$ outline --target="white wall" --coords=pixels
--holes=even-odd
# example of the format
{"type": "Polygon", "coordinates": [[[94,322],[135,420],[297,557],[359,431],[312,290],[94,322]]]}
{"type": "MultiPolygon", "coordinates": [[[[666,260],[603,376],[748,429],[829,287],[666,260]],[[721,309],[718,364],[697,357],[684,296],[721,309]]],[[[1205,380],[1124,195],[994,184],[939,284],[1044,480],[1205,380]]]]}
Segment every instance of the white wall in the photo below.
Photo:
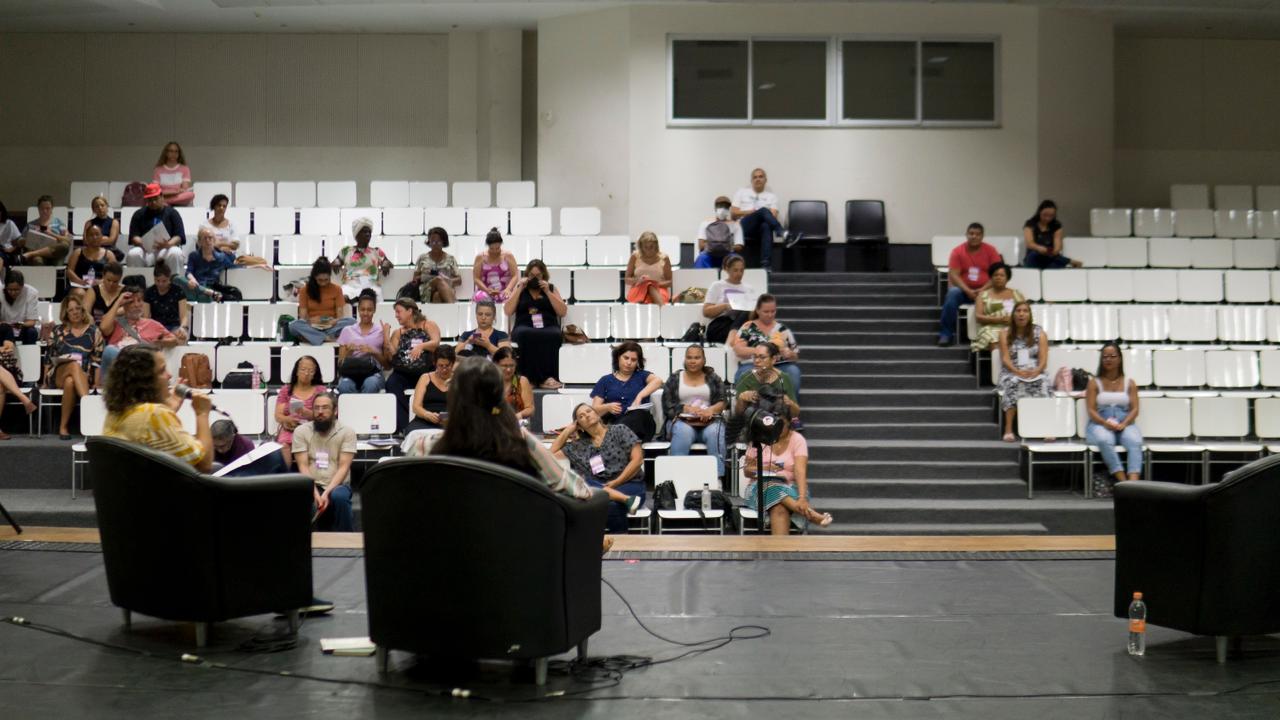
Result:
{"type": "Polygon", "coordinates": [[[1169,185],[1177,183],[1242,184],[1280,184],[1280,135],[1275,126],[1280,112],[1280,41],[1195,39],[1118,38],[1116,44],[1116,138],[1115,171],[1116,201],[1119,206],[1166,207],[1169,203],[1169,185]]]}

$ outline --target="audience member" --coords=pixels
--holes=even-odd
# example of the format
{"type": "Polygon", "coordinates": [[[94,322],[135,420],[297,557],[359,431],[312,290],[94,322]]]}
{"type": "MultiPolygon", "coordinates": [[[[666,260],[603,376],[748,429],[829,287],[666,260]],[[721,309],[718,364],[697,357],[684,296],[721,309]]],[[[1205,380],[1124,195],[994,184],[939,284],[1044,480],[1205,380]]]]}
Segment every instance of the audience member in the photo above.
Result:
{"type": "Polygon", "coordinates": [[[623,341],[612,348],[612,373],[602,376],[595,384],[591,392],[591,406],[606,424],[620,423],[627,426],[643,443],[652,440],[656,431],[656,423],[651,408],[650,395],[663,386],[661,379],[644,369],[645,363],[642,346],[633,341],[623,341]]]}
{"type": "Polygon", "coordinates": [[[0,202],[0,269],[10,268],[21,263],[14,260],[19,254],[19,248],[17,244],[22,235],[9,213],[5,205],[0,202]]]}
{"type": "Polygon", "coordinates": [[[550,452],[568,459],[572,470],[585,479],[590,488],[606,491],[614,502],[610,506],[606,528],[610,532],[627,532],[627,516],[643,506],[644,498],[643,452],[640,441],[626,425],[619,423],[605,425],[590,404],[583,403],[576,406],[573,411],[574,422],[566,426],[551,444],[550,452]]]}
{"type": "Polygon", "coordinates": [[[1013,426],[1018,400],[1023,397],[1048,397],[1050,393],[1044,370],[1048,360],[1048,335],[1033,320],[1030,304],[1024,300],[1014,306],[1009,327],[1001,333],[999,347],[1002,366],[998,386],[1002,394],[1001,405],[1004,415],[1004,439],[1007,443],[1015,441],[1013,426]]]}
{"type": "Polygon", "coordinates": [[[234,225],[226,215],[226,211],[229,205],[229,198],[223,194],[215,194],[210,202],[211,216],[205,220],[204,226],[211,229],[215,237],[215,248],[221,251],[235,256],[239,249],[239,233],[234,225]]]}
{"type": "MultiPolygon", "coordinates": [[[[214,453],[214,462],[222,467],[228,465],[255,449],[255,443],[249,438],[240,434],[234,422],[229,419],[221,419],[211,424],[211,431],[214,453]]],[[[288,471],[280,452],[273,452],[225,474],[231,477],[243,477],[283,473],[288,471]]]]}
{"type": "Polygon", "coordinates": [[[789,409],[791,418],[798,418],[800,413],[796,391],[790,377],[776,368],[776,361],[780,354],[779,347],[771,342],[752,347],[753,370],[738,378],[735,384],[736,398],[734,413],[740,415],[744,413],[749,405],[756,403],[759,398],[759,389],[763,386],[770,386],[775,393],[782,398],[789,409]]]}
{"type": "Polygon", "coordinates": [[[288,325],[292,335],[312,345],[321,345],[327,340],[336,339],[342,329],[355,323],[355,319],[349,316],[349,309],[344,300],[342,288],[331,282],[331,266],[327,259],[322,256],[313,263],[305,288],[299,295],[298,317],[288,325]]]}
{"type": "Polygon", "coordinates": [[[501,347],[510,346],[510,340],[507,333],[494,328],[494,323],[496,319],[496,305],[491,301],[485,300],[475,304],[476,329],[464,334],[454,348],[456,353],[460,357],[471,356],[489,357],[501,347]]]}
{"type": "MultiPolygon", "coordinates": [[[[116,248],[121,230],[121,222],[111,215],[109,203],[103,195],[97,195],[91,202],[91,211],[95,214],[86,220],[82,229],[82,235],[87,239],[91,227],[96,227],[100,233],[99,243],[109,251],[117,262],[123,261],[125,257],[123,252],[116,248]]],[[[75,264],[72,260],[68,264],[75,264]]]]}
{"type": "MultiPolygon", "coordinates": [[[[20,373],[20,368],[17,364],[12,343],[6,343],[0,346],[0,408],[3,408],[6,400],[6,393],[13,394],[22,404],[28,415],[38,408],[19,386],[22,377],[14,374],[10,368],[16,368],[20,373]]],[[[0,428],[0,442],[12,438],[0,428]]]]}
{"type": "Polygon", "coordinates": [[[683,369],[672,373],[666,382],[663,395],[664,415],[668,420],[668,435],[670,439],[669,455],[690,455],[692,443],[699,442],[706,444],[706,453],[716,459],[716,477],[724,478],[725,426],[721,415],[727,406],[727,395],[724,382],[712,367],[707,367],[704,347],[693,345],[684,349],[683,369]]]}
{"type": "Polygon", "coordinates": [[[146,307],[144,302],[145,286],[139,277],[132,277],[124,284],[124,290],[119,299],[104,315],[99,327],[100,332],[105,339],[106,346],[102,353],[100,379],[105,384],[111,366],[116,357],[124,348],[136,344],[145,344],[164,350],[182,344],[180,340],[157,321],[145,317],[146,307]]]}
{"type": "Polygon", "coordinates": [[[336,397],[328,393],[322,393],[314,397],[313,415],[310,421],[298,427],[292,438],[291,451],[299,472],[315,481],[314,498],[317,529],[339,532],[354,532],[354,516],[351,505],[350,470],[356,452],[357,436],[354,430],[338,422],[336,397]]]}
{"type": "Polygon", "coordinates": [[[96,286],[86,289],[85,304],[95,324],[100,324],[106,313],[119,302],[123,294],[122,278],[123,274],[123,267],[116,261],[108,260],[104,265],[101,277],[96,286]]]}
{"type": "Polygon", "coordinates": [[[289,383],[281,387],[277,395],[274,416],[279,428],[275,439],[282,447],[282,453],[286,466],[292,466],[294,462],[291,449],[294,431],[303,423],[313,419],[313,404],[316,397],[327,392],[322,374],[318,361],[311,355],[304,355],[297,360],[292,369],[289,383]]]}
{"type": "Polygon", "coordinates": [[[194,280],[196,285],[210,289],[220,297],[227,295],[239,298],[239,290],[233,290],[222,282],[222,273],[226,270],[236,267],[236,259],[233,253],[218,249],[216,234],[210,226],[200,226],[197,235],[197,247],[189,255],[187,262],[187,273],[194,280]]]}
{"type": "Polygon", "coordinates": [[[22,264],[51,266],[64,264],[72,246],[72,235],[61,219],[53,216],[53,200],[51,195],[41,195],[37,201],[38,218],[27,222],[27,230],[36,230],[55,239],[53,243],[41,248],[27,249],[22,237],[15,241],[19,246],[18,252],[12,253],[10,265],[22,264]]]}
{"type": "Polygon", "coordinates": [[[777,369],[789,376],[795,392],[799,392],[801,381],[801,372],[797,364],[799,350],[793,332],[777,320],[777,302],[775,296],[765,293],[757,297],[755,308],[746,321],[729,339],[729,347],[740,360],[735,377],[735,381],[750,372],[754,366],[750,362],[753,348],[762,344],[772,344],[778,348],[777,369]]]}
{"type": "Polygon", "coordinates": [[[630,256],[625,274],[625,280],[627,288],[626,301],[634,303],[664,305],[670,301],[672,278],[671,262],[667,255],[661,252],[656,234],[648,231],[642,233],[636,243],[636,249],[630,256]]]}
{"type": "Polygon", "coordinates": [[[1040,204],[1035,215],[1026,221],[1023,231],[1025,244],[1027,251],[1023,261],[1025,267],[1040,269],[1056,269],[1068,267],[1082,267],[1082,262],[1062,256],[1063,238],[1063,229],[1061,223],[1056,219],[1057,205],[1051,200],[1044,200],[1040,204]]]}
{"type": "Polygon", "coordinates": [[[126,263],[132,267],[152,266],[157,262],[166,262],[175,276],[180,275],[184,258],[182,248],[186,241],[185,228],[180,214],[172,207],[166,204],[159,185],[153,183],[148,185],[144,194],[146,205],[134,212],[130,221],[129,234],[130,247],[126,254],[126,263]],[[158,225],[163,225],[167,238],[156,239],[152,248],[148,251],[142,239],[158,225]]]}
{"type": "Polygon", "coordinates": [[[696,233],[697,245],[697,253],[694,264],[695,268],[713,269],[721,266],[728,255],[742,253],[744,249],[742,225],[732,216],[732,200],[725,196],[720,196],[715,199],[714,205],[715,211],[713,216],[701,223],[696,233]]]}
{"type": "Polygon", "coordinates": [[[496,302],[507,302],[518,290],[516,289],[518,264],[512,254],[504,251],[502,246],[503,237],[496,227],[490,229],[485,238],[486,250],[476,256],[473,265],[473,274],[475,290],[474,301],[489,300],[496,302]]]}
{"type": "Polygon", "coordinates": [[[704,299],[703,316],[709,319],[706,329],[706,339],[708,343],[726,343],[729,339],[730,333],[737,330],[749,318],[749,312],[745,310],[735,310],[732,306],[736,303],[741,307],[754,306],[759,294],[752,286],[743,282],[745,270],[745,261],[740,255],[734,254],[725,257],[722,267],[722,276],[709,287],[704,299]]]}
{"type": "Polygon", "coordinates": [[[440,329],[434,322],[424,317],[415,302],[408,298],[399,298],[394,305],[394,314],[400,326],[387,337],[386,353],[390,356],[391,371],[386,380],[386,391],[395,397],[397,406],[397,431],[403,433],[409,422],[410,400],[405,394],[405,390],[415,388],[421,376],[432,368],[433,354],[440,345],[440,329]]]}
{"type": "Polygon", "coordinates": [[[102,435],[146,446],[159,452],[171,455],[205,473],[212,471],[213,445],[209,421],[211,402],[206,395],[192,395],[191,405],[195,415],[196,433],[192,435],[184,430],[176,412],[185,400],[169,390],[170,376],[163,353],[153,346],[144,343],[126,347],[120,353],[115,371],[107,377],[104,400],[107,412],[102,435]]]}
{"type": "Polygon", "coordinates": [[[0,301],[0,343],[13,341],[24,344],[34,344],[39,338],[39,330],[37,326],[39,319],[39,294],[35,287],[25,286],[25,278],[20,270],[9,270],[5,273],[3,297],[0,301]]]}
{"type": "Polygon", "coordinates": [[[117,260],[104,244],[104,237],[99,227],[87,221],[82,247],[74,249],[68,259],[64,272],[67,282],[74,287],[91,288],[97,286],[104,274],[106,263],[117,260]]]}
{"type": "Polygon", "coordinates": [[[413,395],[412,410],[414,417],[407,426],[406,432],[425,429],[440,429],[446,426],[447,418],[448,395],[456,358],[452,347],[443,344],[434,353],[434,371],[422,375],[417,382],[413,395]]]}
{"type": "Polygon", "coordinates": [[[975,352],[988,350],[998,343],[1001,332],[1008,327],[1013,308],[1017,303],[1025,301],[1025,296],[1006,285],[1012,276],[1012,269],[1003,262],[996,262],[988,268],[989,282],[987,288],[978,293],[974,308],[977,330],[975,337],[971,339],[971,350],[975,352]]]}
{"type": "Polygon", "coordinates": [[[50,341],[45,349],[47,372],[44,383],[49,388],[62,390],[59,435],[65,438],[70,438],[69,424],[73,412],[81,398],[89,393],[96,381],[95,370],[100,363],[104,346],[104,340],[97,326],[93,324],[81,297],[70,293],[61,300],[58,324],[53,329],[50,341]]]}
{"type": "Polygon", "coordinates": [[[392,263],[380,248],[370,246],[373,229],[373,221],[366,217],[359,217],[352,222],[352,233],[355,243],[342,248],[333,262],[333,272],[338,274],[343,295],[349,300],[356,298],[365,289],[372,289],[380,300],[382,296],[381,282],[383,277],[389,274],[394,267],[392,263]]]}
{"type": "MultiPolygon", "coordinates": [[[[773,246],[775,236],[786,234],[780,222],[776,194],[766,189],[767,175],[761,167],[752,170],[750,187],[740,189],[735,193],[731,210],[731,217],[740,223],[743,238],[748,243],[753,241],[759,245],[761,267],[770,270],[773,246]]],[[[787,236],[788,244],[792,244],[791,237],[787,236]]]]}
{"type": "Polygon", "coordinates": [[[173,206],[190,206],[194,199],[191,176],[182,148],[176,141],[171,141],[164,147],[153,171],[153,183],[159,186],[166,204],[173,206]]]}
{"type": "Polygon", "coordinates": [[[789,535],[792,516],[797,515],[821,527],[828,527],[834,518],[828,513],[822,513],[811,507],[807,479],[808,444],[802,435],[792,429],[786,412],[782,414],[782,432],[777,441],[763,447],[764,477],[759,476],[760,459],[754,444],[749,445],[743,464],[744,475],[751,480],[744,493],[744,506],[757,511],[757,482],[764,482],[764,511],[769,517],[771,535],[789,535]]]}
{"type": "Polygon", "coordinates": [[[180,342],[185,342],[188,338],[187,328],[189,327],[190,307],[185,293],[176,287],[167,264],[161,263],[153,268],[153,285],[147,288],[143,294],[143,300],[146,306],[145,316],[160,323],[167,330],[173,333],[180,342]]]}
{"type": "Polygon", "coordinates": [[[432,227],[427,234],[427,244],[429,251],[419,256],[416,261],[413,280],[400,291],[399,296],[407,296],[419,302],[434,303],[453,303],[456,299],[456,288],[461,285],[461,278],[456,258],[443,250],[449,246],[448,233],[442,227],[432,227]]]}
{"type": "Polygon", "coordinates": [[[373,321],[378,297],[370,290],[361,291],[357,305],[357,322],[343,329],[338,338],[338,394],[355,393],[380,393],[384,386],[383,372],[387,361],[387,337],[391,333],[386,323],[373,321]]]}
{"type": "Polygon", "coordinates": [[[517,351],[508,344],[499,348],[493,355],[492,361],[501,370],[502,379],[505,389],[505,400],[514,412],[517,419],[521,421],[527,421],[534,413],[535,409],[532,385],[529,379],[517,373],[517,351]]]}
{"type": "Polygon", "coordinates": [[[937,346],[954,345],[958,324],[959,307],[963,304],[972,304],[976,299],[978,294],[989,287],[988,268],[1003,260],[995,247],[984,242],[984,228],[980,223],[972,222],[966,230],[966,242],[955,247],[950,254],[948,264],[949,287],[942,308],[937,346]]]}
{"type": "Polygon", "coordinates": [[[1122,351],[1116,342],[1108,342],[1102,347],[1096,375],[1087,387],[1086,404],[1089,419],[1086,428],[1086,438],[1090,444],[1097,446],[1107,469],[1116,482],[1141,479],[1143,458],[1143,436],[1136,422],[1139,412],[1139,397],[1136,383],[1125,376],[1122,351]],[[1126,449],[1126,463],[1121,463],[1116,448],[1117,443],[1126,449]]]}
{"type": "Polygon", "coordinates": [[[567,313],[567,305],[549,279],[549,272],[542,260],[534,259],[529,262],[522,277],[513,288],[512,296],[505,301],[504,312],[513,317],[511,340],[521,348],[518,359],[520,373],[536,385],[545,389],[556,389],[562,386],[558,379],[559,371],[558,355],[563,338],[559,320],[567,313]]]}

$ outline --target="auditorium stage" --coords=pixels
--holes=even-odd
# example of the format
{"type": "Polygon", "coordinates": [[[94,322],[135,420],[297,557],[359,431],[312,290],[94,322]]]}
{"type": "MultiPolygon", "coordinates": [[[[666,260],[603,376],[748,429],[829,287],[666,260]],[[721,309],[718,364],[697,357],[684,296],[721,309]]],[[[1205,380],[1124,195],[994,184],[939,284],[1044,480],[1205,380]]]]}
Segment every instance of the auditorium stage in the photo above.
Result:
{"type": "MultiPolygon", "coordinates": [[[[772,632],[766,638],[736,641],[716,651],[629,672],[611,688],[543,699],[505,665],[457,668],[448,676],[406,654],[393,653],[393,673],[379,678],[372,659],[322,656],[319,639],[366,634],[362,560],[359,549],[319,538],[313,556],[316,593],[338,604],[334,615],[304,622],[299,647],[274,654],[248,654],[236,649],[245,639],[282,628],[283,622],[262,616],[216,625],[202,659],[228,668],[178,662],[180,653],[195,653],[191,627],[135,616],[133,633],[123,633],[119,611],[109,605],[98,547],[82,536],[57,541],[35,528],[24,545],[0,535],[0,617],[19,616],[96,640],[148,651],[142,656],[0,623],[0,717],[191,718],[446,717],[762,717],[766,713],[808,718],[1021,718],[1198,717],[1275,718],[1280,712],[1280,639],[1250,639],[1226,665],[1216,664],[1212,640],[1152,627],[1145,659],[1125,655],[1126,624],[1110,614],[1112,564],[1105,540],[1093,541],[1097,549],[985,550],[838,549],[794,551],[766,552],[727,537],[719,549],[659,549],[650,538],[622,537],[603,571],[654,632],[686,640],[719,636],[735,625],[762,625],[772,632]],[[440,696],[454,686],[472,690],[470,701],[440,696]],[[659,559],[679,552],[697,553],[697,559],[659,559]]],[[[644,632],[609,588],[603,587],[603,629],[591,639],[591,655],[639,655],[668,659],[683,651],[644,632]]],[[[589,686],[552,673],[546,692],[590,690],[589,686]]]]}

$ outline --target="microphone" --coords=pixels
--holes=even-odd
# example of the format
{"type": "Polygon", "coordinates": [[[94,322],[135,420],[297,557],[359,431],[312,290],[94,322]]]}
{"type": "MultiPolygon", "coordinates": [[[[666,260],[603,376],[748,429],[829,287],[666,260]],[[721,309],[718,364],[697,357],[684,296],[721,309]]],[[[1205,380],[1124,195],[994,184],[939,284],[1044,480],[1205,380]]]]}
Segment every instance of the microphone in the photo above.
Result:
{"type": "MultiPolygon", "coordinates": [[[[184,399],[189,400],[197,394],[189,386],[179,383],[173,388],[173,392],[180,397],[184,399]]],[[[211,410],[230,417],[226,413],[222,411],[210,402],[211,410]]]]}

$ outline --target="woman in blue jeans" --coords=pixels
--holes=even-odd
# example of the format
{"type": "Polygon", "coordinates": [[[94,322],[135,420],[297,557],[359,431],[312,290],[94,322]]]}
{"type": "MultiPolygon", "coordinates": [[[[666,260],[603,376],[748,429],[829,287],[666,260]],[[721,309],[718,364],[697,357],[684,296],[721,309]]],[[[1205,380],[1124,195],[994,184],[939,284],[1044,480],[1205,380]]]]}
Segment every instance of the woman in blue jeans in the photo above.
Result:
{"type": "Polygon", "coordinates": [[[712,368],[707,368],[704,348],[695,345],[685,348],[683,370],[672,373],[666,382],[663,395],[664,414],[668,421],[668,432],[670,440],[670,455],[689,455],[692,443],[699,442],[706,444],[707,454],[716,458],[717,477],[724,479],[724,446],[725,428],[722,416],[727,400],[724,383],[712,368]]]}
{"type": "Polygon", "coordinates": [[[1142,450],[1143,438],[1139,428],[1134,424],[1139,412],[1139,403],[1136,383],[1124,376],[1122,352],[1116,343],[1107,343],[1102,347],[1097,374],[1087,388],[1086,403],[1089,419],[1086,431],[1086,438],[1090,444],[1097,446],[1108,471],[1117,481],[1140,480],[1143,458],[1142,450]],[[1121,463],[1116,448],[1117,443],[1126,449],[1125,464],[1121,463]]]}

